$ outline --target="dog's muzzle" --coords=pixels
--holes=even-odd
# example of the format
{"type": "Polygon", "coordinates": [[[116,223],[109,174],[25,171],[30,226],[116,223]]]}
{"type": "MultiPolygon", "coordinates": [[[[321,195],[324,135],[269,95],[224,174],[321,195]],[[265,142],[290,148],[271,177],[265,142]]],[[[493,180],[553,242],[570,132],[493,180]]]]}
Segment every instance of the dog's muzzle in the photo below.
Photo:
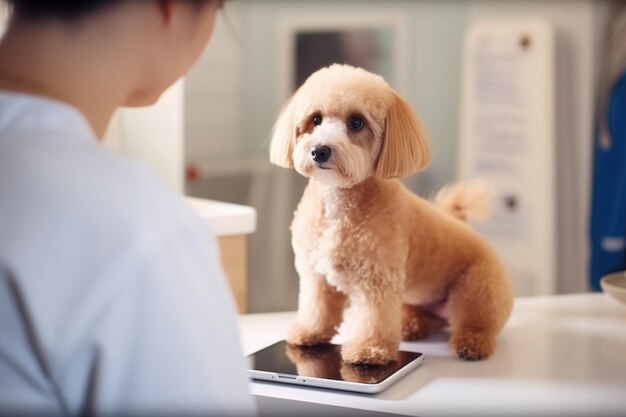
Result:
{"type": "Polygon", "coordinates": [[[319,145],[314,148],[311,152],[312,159],[318,164],[322,164],[328,161],[331,155],[331,149],[327,146],[323,145],[319,145]]]}

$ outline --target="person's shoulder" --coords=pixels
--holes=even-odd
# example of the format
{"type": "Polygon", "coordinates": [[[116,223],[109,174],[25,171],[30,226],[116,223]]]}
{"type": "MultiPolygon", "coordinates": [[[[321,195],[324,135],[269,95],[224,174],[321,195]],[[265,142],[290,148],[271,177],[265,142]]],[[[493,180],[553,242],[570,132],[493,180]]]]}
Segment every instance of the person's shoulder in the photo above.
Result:
{"type": "Polygon", "coordinates": [[[46,224],[45,230],[51,235],[73,233],[86,239],[119,239],[129,246],[145,239],[156,240],[184,231],[192,232],[202,227],[182,197],[166,184],[151,167],[105,148],[89,138],[68,138],[39,133],[27,138],[14,141],[14,146],[4,146],[0,156],[0,190],[6,198],[0,204],[0,208],[12,221],[18,233],[34,224],[46,224]]]}
{"type": "Polygon", "coordinates": [[[105,149],[93,149],[85,160],[92,162],[83,168],[86,181],[80,185],[85,194],[68,192],[78,200],[77,205],[87,204],[86,212],[95,212],[110,227],[140,231],[154,235],[178,234],[182,230],[194,230],[198,225],[199,221],[181,195],[163,180],[153,168],[142,162],[134,160],[105,149]],[[85,202],[84,196],[89,196],[89,201],[85,202]]]}

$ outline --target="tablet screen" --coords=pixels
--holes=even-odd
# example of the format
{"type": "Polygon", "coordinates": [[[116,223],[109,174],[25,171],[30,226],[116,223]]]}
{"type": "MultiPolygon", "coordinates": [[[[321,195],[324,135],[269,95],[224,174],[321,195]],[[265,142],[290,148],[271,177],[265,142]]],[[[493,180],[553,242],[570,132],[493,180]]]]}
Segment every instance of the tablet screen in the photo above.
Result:
{"type": "Polygon", "coordinates": [[[330,344],[306,347],[291,345],[281,341],[249,356],[248,357],[250,369],[286,375],[321,378],[325,379],[373,384],[378,384],[409,363],[422,356],[422,353],[400,351],[395,361],[383,366],[361,365],[352,365],[344,363],[341,359],[341,346],[330,344]]]}

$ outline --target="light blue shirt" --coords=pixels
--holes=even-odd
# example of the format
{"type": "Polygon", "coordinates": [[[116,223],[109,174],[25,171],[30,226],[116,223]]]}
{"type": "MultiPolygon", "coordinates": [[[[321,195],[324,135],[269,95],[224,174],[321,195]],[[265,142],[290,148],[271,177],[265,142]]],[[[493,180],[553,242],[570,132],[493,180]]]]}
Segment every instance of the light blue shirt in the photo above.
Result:
{"type": "Polygon", "coordinates": [[[170,190],[148,169],[99,146],[83,116],[73,108],[56,101],[26,95],[0,92],[0,415],[21,412],[50,415],[103,414],[159,414],[252,415],[254,411],[238,335],[235,308],[218,263],[215,241],[203,224],[174,192],[170,190]]]}

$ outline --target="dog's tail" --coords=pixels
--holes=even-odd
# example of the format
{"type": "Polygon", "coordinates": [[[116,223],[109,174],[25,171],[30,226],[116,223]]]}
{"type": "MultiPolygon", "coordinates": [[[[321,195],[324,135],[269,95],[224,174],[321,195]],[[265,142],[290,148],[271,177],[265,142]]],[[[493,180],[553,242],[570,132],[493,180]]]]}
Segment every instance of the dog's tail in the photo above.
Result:
{"type": "Polygon", "coordinates": [[[444,187],[437,193],[434,199],[434,204],[446,212],[464,221],[471,220],[482,221],[487,220],[491,213],[491,202],[494,192],[494,186],[490,181],[483,179],[477,179],[471,181],[452,184],[444,187]]]}

